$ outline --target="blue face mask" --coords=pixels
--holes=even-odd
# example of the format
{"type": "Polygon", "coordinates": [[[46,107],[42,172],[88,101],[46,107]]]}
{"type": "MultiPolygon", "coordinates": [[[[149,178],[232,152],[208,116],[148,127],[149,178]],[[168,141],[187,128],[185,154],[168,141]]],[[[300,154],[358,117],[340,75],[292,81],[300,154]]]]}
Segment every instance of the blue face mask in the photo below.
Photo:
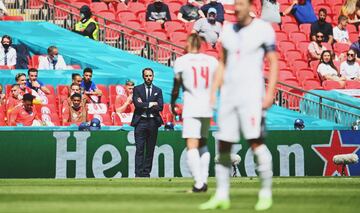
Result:
{"type": "Polygon", "coordinates": [[[56,64],[58,60],[58,55],[54,55],[52,60],[54,64],[56,64]]]}

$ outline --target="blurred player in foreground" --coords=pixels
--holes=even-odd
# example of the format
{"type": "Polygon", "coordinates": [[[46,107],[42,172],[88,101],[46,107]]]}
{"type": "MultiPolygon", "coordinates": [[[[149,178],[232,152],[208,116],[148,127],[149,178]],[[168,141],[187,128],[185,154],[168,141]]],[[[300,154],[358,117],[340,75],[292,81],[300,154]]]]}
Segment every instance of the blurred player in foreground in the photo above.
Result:
{"type": "Polygon", "coordinates": [[[190,34],[187,39],[187,54],[177,59],[174,66],[175,77],[174,80],[174,86],[172,91],[171,106],[172,113],[176,116],[175,102],[178,97],[180,88],[182,85],[184,92],[183,125],[182,137],[186,139],[187,149],[187,163],[195,182],[191,192],[206,192],[210,158],[210,155],[206,143],[209,132],[210,120],[212,116],[212,109],[210,105],[210,91],[215,71],[218,65],[218,61],[214,57],[199,53],[202,40],[200,36],[196,34],[190,34]]]}
{"type": "Polygon", "coordinates": [[[240,132],[249,143],[254,155],[258,173],[261,181],[261,187],[258,197],[258,201],[255,206],[255,210],[266,210],[272,206],[272,157],[270,152],[264,142],[264,111],[272,105],[274,96],[275,86],[277,82],[278,70],[277,56],[275,48],[275,34],[271,25],[259,19],[253,18],[248,15],[251,10],[252,0],[235,0],[235,9],[238,23],[226,25],[220,37],[223,47],[223,51],[217,72],[216,73],[211,93],[211,103],[215,104],[217,90],[221,87],[220,104],[218,119],[219,131],[217,137],[219,141],[219,161],[215,166],[217,186],[215,195],[207,202],[198,207],[203,210],[216,208],[225,209],[230,208],[230,201],[229,196],[231,163],[230,156],[231,148],[233,143],[237,143],[240,139],[240,132]],[[262,71],[263,62],[264,56],[270,64],[270,71],[266,93],[262,71]]]}

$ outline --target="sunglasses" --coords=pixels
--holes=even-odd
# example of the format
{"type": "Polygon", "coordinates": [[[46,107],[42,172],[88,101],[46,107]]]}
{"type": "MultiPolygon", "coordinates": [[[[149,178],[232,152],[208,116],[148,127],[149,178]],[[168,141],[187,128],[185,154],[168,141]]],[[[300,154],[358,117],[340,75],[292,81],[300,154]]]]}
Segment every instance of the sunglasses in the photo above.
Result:
{"type": "Polygon", "coordinates": [[[318,38],[323,38],[325,36],[319,35],[315,36],[318,38]]]}
{"type": "Polygon", "coordinates": [[[354,54],[349,54],[348,52],[347,56],[350,56],[354,57],[354,54]]]}

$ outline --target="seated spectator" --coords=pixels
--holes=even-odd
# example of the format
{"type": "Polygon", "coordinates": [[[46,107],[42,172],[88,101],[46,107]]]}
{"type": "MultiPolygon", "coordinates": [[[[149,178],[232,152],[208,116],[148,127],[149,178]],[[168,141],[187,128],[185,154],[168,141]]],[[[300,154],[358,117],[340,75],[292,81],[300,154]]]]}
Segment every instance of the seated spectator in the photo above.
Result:
{"type": "Polygon", "coordinates": [[[339,43],[345,43],[351,45],[351,43],[349,39],[349,35],[347,30],[346,27],[348,23],[348,19],[346,16],[340,15],[338,18],[338,24],[337,26],[333,28],[333,32],[334,40],[339,43]]]}
{"type": "Polygon", "coordinates": [[[350,49],[354,50],[356,52],[357,58],[359,61],[360,59],[360,32],[358,36],[358,41],[356,41],[353,43],[352,44],[350,47],[350,49]]]}
{"type": "Polygon", "coordinates": [[[216,0],[210,0],[210,2],[201,7],[202,12],[204,13],[205,17],[208,17],[208,13],[210,8],[214,8],[216,11],[216,21],[222,23],[224,22],[224,16],[225,12],[224,8],[222,4],[216,0]]]}
{"type": "Polygon", "coordinates": [[[155,21],[160,23],[164,23],[166,21],[170,21],[171,19],[169,8],[167,5],[168,4],[163,3],[163,0],[155,0],[155,2],[151,4],[148,5],[146,13],[146,21],[155,21]]]}
{"type": "Polygon", "coordinates": [[[127,80],[125,84],[125,93],[120,95],[117,95],[115,101],[115,109],[116,113],[133,113],[135,108],[135,107],[132,101],[133,93],[133,89],[135,85],[135,84],[133,81],[129,80],[127,80]]]}
{"type": "Polygon", "coordinates": [[[11,87],[10,94],[6,99],[5,106],[5,110],[6,114],[8,114],[17,106],[22,104],[22,100],[23,96],[21,95],[20,94],[20,89],[18,84],[13,84],[11,87]]]}
{"type": "Polygon", "coordinates": [[[22,100],[22,104],[14,108],[12,112],[10,112],[8,124],[10,126],[15,126],[19,125],[28,126],[40,126],[44,124],[38,116],[37,112],[33,108],[33,102],[34,98],[35,97],[30,94],[25,94],[22,100]]]}
{"type": "MultiPolygon", "coordinates": [[[[62,105],[62,109],[64,109],[64,107],[69,106],[71,102],[70,98],[73,94],[78,93],[78,94],[82,94],[81,91],[80,86],[78,84],[72,83],[70,87],[70,91],[68,95],[68,98],[63,101],[62,105]]],[[[81,102],[82,106],[85,106],[87,101],[87,99],[83,96],[82,95],[82,100],[81,102]]]]}
{"type": "Polygon", "coordinates": [[[261,3],[262,3],[261,18],[262,19],[268,22],[275,23],[281,23],[280,8],[280,4],[275,0],[262,0],[261,3]]]}
{"type": "Polygon", "coordinates": [[[19,73],[15,76],[15,80],[16,82],[19,86],[19,91],[21,96],[23,96],[25,94],[30,93],[30,94],[32,93],[31,89],[26,86],[26,74],[24,73],[19,73]]]}
{"type": "Polygon", "coordinates": [[[188,3],[180,8],[180,10],[178,14],[178,19],[183,22],[185,23],[189,22],[193,22],[201,18],[204,18],[205,16],[203,12],[196,6],[195,0],[188,0],[188,3]]]}
{"type": "Polygon", "coordinates": [[[40,91],[45,94],[48,95],[50,94],[50,90],[49,89],[45,87],[44,83],[39,80],[38,79],[38,70],[34,68],[32,68],[28,70],[28,78],[29,78],[26,82],[26,86],[31,89],[37,92],[38,93],[40,93],[40,91]]]}
{"type": "Polygon", "coordinates": [[[81,94],[77,93],[75,93],[70,97],[71,103],[71,104],[65,107],[62,111],[63,125],[70,124],[77,124],[77,125],[83,122],[87,122],[87,113],[86,106],[82,105],[82,98],[81,94]]]}
{"type": "Polygon", "coordinates": [[[1,37],[0,55],[0,65],[4,66],[14,66],[16,65],[17,55],[16,50],[10,45],[12,45],[12,41],[11,37],[7,35],[3,35],[2,39],[1,37]]]}
{"type": "Polygon", "coordinates": [[[81,89],[83,89],[84,92],[83,93],[87,99],[88,101],[86,102],[91,103],[97,103],[101,102],[99,100],[102,95],[102,91],[97,88],[95,83],[92,80],[91,81],[93,72],[91,68],[85,68],[83,72],[83,79],[80,85],[81,89]]]}
{"type": "Polygon", "coordinates": [[[328,11],[324,8],[321,8],[318,15],[319,17],[318,21],[315,22],[311,24],[311,34],[310,32],[311,39],[312,41],[316,41],[316,32],[321,32],[323,35],[323,42],[327,42],[331,45],[332,45],[334,41],[333,36],[333,31],[332,26],[330,23],[326,22],[327,12],[328,11]]]}
{"type": "Polygon", "coordinates": [[[217,41],[219,37],[222,27],[221,23],[220,23],[216,21],[217,13],[216,9],[214,8],[210,8],[207,14],[207,18],[202,18],[196,21],[194,24],[192,33],[197,33],[206,40],[206,42],[210,43],[215,47],[217,41]]]}
{"type": "Polygon", "coordinates": [[[8,16],[9,14],[2,0],[0,0],[0,18],[2,18],[4,16],[8,16]]]}
{"type": "Polygon", "coordinates": [[[63,57],[62,56],[58,54],[58,48],[54,46],[50,46],[47,50],[48,55],[46,56],[40,56],[39,59],[39,64],[38,69],[41,70],[63,70],[67,69],[67,67],[63,57]]]}
{"type": "Polygon", "coordinates": [[[324,37],[322,33],[321,32],[317,32],[316,35],[316,40],[311,42],[308,47],[308,62],[310,62],[314,60],[320,60],[322,54],[326,49],[326,48],[323,44],[322,46],[323,37],[324,37]]]}
{"type": "Polygon", "coordinates": [[[355,80],[360,81],[360,67],[358,63],[356,61],[356,54],[354,50],[350,49],[347,53],[347,60],[341,63],[340,68],[340,74],[346,78],[346,80],[355,80]]]}
{"type": "Polygon", "coordinates": [[[338,81],[343,88],[345,85],[346,78],[341,76],[339,73],[337,68],[334,64],[332,55],[330,50],[324,50],[321,56],[320,62],[318,66],[317,71],[319,74],[322,80],[322,81],[327,80],[338,81]]]}
{"type": "Polygon", "coordinates": [[[7,95],[3,94],[3,87],[0,83],[0,108],[1,110],[6,101],[6,96],[7,95]]]}
{"type": "Polygon", "coordinates": [[[317,20],[313,7],[311,3],[311,0],[293,0],[292,4],[282,12],[283,15],[287,15],[291,13],[295,18],[297,20],[298,24],[311,23],[315,22],[317,20]]]}
{"type": "Polygon", "coordinates": [[[346,0],[344,4],[341,8],[340,15],[346,16],[348,18],[348,22],[351,24],[355,24],[357,26],[360,22],[360,1],[356,0],[346,0]]]}
{"type": "Polygon", "coordinates": [[[99,40],[99,27],[98,22],[95,21],[92,17],[92,13],[89,7],[85,5],[80,8],[80,20],[77,24],[76,22],[74,33],[75,32],[84,36],[91,39],[95,40],[99,40]]]}
{"type": "MultiPolygon", "coordinates": [[[[72,76],[72,83],[69,87],[64,87],[62,91],[61,90],[61,95],[65,95],[69,97],[71,96],[70,90],[71,92],[71,88],[70,88],[72,84],[74,84],[78,85],[80,87],[82,80],[82,79],[81,75],[77,73],[73,73],[72,76]]],[[[80,92],[81,94],[83,93],[81,92],[80,92]]],[[[80,89],[81,91],[81,88],[80,89]]]]}

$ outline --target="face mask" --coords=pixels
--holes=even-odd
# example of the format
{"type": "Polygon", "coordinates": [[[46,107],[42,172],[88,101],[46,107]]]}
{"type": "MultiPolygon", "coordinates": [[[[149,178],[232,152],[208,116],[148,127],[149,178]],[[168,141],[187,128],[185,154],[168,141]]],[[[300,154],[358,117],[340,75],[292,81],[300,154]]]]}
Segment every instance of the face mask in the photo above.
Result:
{"type": "Polygon", "coordinates": [[[2,46],[5,47],[3,48],[7,50],[10,46],[10,44],[3,44],[2,42],[2,46]]]}
{"type": "Polygon", "coordinates": [[[58,55],[54,55],[52,60],[54,64],[56,64],[58,60],[58,55]]]}
{"type": "Polygon", "coordinates": [[[83,19],[85,18],[85,15],[82,13],[80,13],[80,18],[83,19]]]}

